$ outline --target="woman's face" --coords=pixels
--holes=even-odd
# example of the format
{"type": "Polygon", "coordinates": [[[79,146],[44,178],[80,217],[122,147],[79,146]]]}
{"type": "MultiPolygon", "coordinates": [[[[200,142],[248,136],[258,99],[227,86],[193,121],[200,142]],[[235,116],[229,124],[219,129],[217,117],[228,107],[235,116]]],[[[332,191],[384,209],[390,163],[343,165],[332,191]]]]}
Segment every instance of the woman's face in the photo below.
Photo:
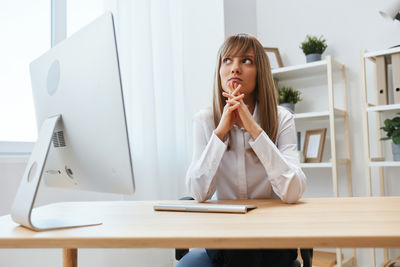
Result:
{"type": "Polygon", "coordinates": [[[255,88],[256,84],[257,70],[256,68],[254,51],[251,49],[242,56],[229,56],[223,57],[219,71],[221,82],[222,87],[225,92],[230,93],[232,89],[241,84],[242,88],[239,93],[244,93],[246,97],[252,94],[255,88]]]}

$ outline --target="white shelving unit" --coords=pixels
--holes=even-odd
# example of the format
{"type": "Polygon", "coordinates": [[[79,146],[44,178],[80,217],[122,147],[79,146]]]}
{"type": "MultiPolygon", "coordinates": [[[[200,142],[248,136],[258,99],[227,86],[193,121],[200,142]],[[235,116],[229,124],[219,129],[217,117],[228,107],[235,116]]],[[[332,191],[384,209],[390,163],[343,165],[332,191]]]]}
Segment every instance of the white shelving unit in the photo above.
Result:
{"type": "MultiPolygon", "coordinates": [[[[371,52],[366,53],[365,51],[361,51],[361,61],[362,71],[361,69],[362,85],[363,111],[363,125],[364,147],[365,167],[366,175],[367,195],[372,197],[372,185],[371,168],[379,168],[379,173],[380,195],[385,196],[385,186],[384,167],[400,167],[400,161],[385,161],[383,155],[382,143],[379,139],[382,137],[379,129],[382,124],[381,116],[386,112],[400,111],[400,104],[377,105],[369,103],[368,98],[367,73],[367,60],[373,64],[375,64],[377,56],[389,56],[396,53],[400,53],[400,47],[395,48],[371,52]],[[376,125],[371,127],[376,130],[377,138],[373,144],[377,146],[378,155],[378,159],[371,157],[370,144],[371,139],[369,133],[370,126],[369,123],[369,114],[376,113],[376,125]]],[[[372,249],[371,254],[371,266],[376,266],[376,262],[375,249],[372,249]]],[[[389,254],[388,249],[384,249],[384,262],[389,262],[389,254]]]]}
{"type": "MultiPolygon", "coordinates": [[[[323,118],[325,119],[329,119],[330,113],[329,111],[321,111],[317,112],[312,112],[298,113],[294,114],[296,120],[297,119],[313,119],[317,118],[319,119],[323,118]]],[[[344,118],[346,114],[346,111],[340,109],[336,109],[335,107],[334,112],[336,117],[340,117],[344,118]]]]}
{"type": "MultiPolygon", "coordinates": [[[[273,69],[272,73],[275,80],[279,81],[301,79],[305,77],[325,76],[327,78],[326,91],[328,98],[328,110],[318,111],[314,111],[302,113],[296,113],[295,118],[297,123],[306,123],[315,120],[323,120],[329,122],[329,128],[330,144],[331,152],[329,162],[313,163],[301,163],[301,168],[326,168],[330,169],[332,174],[333,194],[335,197],[339,197],[338,186],[338,165],[346,165],[348,188],[348,196],[352,196],[352,183],[349,138],[348,118],[347,107],[347,96],[345,66],[336,61],[330,56],[326,56],[325,60],[299,65],[273,69]],[[340,71],[341,75],[343,101],[345,109],[340,109],[335,106],[334,95],[333,71],[340,71]],[[344,123],[346,159],[338,158],[336,151],[337,146],[335,129],[337,123],[344,123]],[[342,119],[342,122],[335,120],[342,119]]],[[[353,248],[352,256],[346,259],[342,259],[342,249],[336,249],[336,266],[341,267],[351,262],[352,266],[356,266],[356,252],[353,248]]]]}

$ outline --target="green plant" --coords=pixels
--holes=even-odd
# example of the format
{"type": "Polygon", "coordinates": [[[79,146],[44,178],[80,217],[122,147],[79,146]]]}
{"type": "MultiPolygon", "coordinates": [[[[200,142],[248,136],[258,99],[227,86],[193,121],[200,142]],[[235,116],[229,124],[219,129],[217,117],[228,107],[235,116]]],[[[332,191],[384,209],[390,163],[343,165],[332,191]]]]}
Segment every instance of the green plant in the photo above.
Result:
{"type": "Polygon", "coordinates": [[[279,104],[286,103],[291,103],[295,104],[301,101],[302,100],[300,96],[301,94],[301,92],[289,86],[283,86],[278,89],[279,98],[277,99],[279,100],[279,104]]]}
{"type": "MultiPolygon", "coordinates": [[[[384,122],[384,127],[379,128],[383,130],[386,132],[387,137],[381,138],[381,140],[388,140],[392,139],[394,144],[400,144],[400,117],[398,116],[395,117],[391,119],[386,119],[384,122]]],[[[396,113],[399,114],[400,116],[400,113],[396,113]]]]}
{"type": "Polygon", "coordinates": [[[316,53],[317,54],[322,54],[325,50],[327,47],[326,40],[321,38],[323,38],[322,34],[318,39],[316,36],[313,36],[307,35],[305,41],[302,42],[300,47],[303,51],[305,55],[316,53]]]}

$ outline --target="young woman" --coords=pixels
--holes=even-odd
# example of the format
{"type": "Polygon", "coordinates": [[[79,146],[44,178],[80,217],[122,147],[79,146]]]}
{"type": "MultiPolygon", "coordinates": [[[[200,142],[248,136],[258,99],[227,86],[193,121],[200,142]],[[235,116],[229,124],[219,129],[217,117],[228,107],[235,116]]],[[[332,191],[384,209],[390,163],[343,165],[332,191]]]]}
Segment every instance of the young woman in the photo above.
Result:
{"type": "MultiPolygon", "coordinates": [[[[299,165],[294,117],[291,113],[277,105],[277,97],[269,62],[261,44],[255,37],[245,34],[239,34],[228,37],[219,50],[214,82],[213,108],[200,111],[194,118],[194,148],[192,162],[187,173],[187,186],[192,196],[200,202],[210,199],[245,199],[278,198],[287,203],[296,203],[305,191],[306,178],[299,165]]],[[[179,263],[178,267],[191,266],[249,266],[289,267],[297,256],[296,250],[225,250],[215,251],[200,249],[189,252],[179,263]]]]}

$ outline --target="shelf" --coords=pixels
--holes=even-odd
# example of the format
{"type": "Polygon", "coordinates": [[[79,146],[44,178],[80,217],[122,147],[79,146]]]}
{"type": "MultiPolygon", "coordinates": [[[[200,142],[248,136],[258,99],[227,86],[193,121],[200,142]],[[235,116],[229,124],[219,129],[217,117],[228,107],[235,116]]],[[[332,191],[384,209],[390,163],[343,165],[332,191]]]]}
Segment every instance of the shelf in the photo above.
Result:
{"type": "Polygon", "coordinates": [[[369,166],[372,167],[400,167],[400,161],[371,161],[370,163],[369,161],[369,166]]]}
{"type": "Polygon", "coordinates": [[[329,117],[329,111],[323,111],[319,112],[314,112],[296,113],[295,114],[294,113],[295,119],[299,119],[316,118],[329,117]]]}
{"type": "Polygon", "coordinates": [[[396,47],[394,48],[393,48],[382,50],[366,53],[364,54],[364,58],[369,58],[367,59],[375,60],[375,57],[378,56],[388,55],[396,53],[400,53],[400,47],[396,47]]]}
{"type": "Polygon", "coordinates": [[[384,157],[374,157],[370,159],[371,162],[384,161],[385,161],[384,157]]]}
{"type": "MultiPolygon", "coordinates": [[[[279,80],[286,79],[294,79],[303,78],[311,75],[322,74],[327,74],[328,61],[326,59],[314,62],[299,65],[284,67],[276,69],[272,69],[272,73],[274,78],[279,80]]],[[[344,66],[336,61],[332,59],[333,66],[340,68],[344,66]]]]}
{"type": "MultiPolygon", "coordinates": [[[[320,118],[329,117],[329,111],[322,111],[318,112],[314,112],[296,113],[295,114],[294,113],[295,119],[309,119],[320,118]]],[[[339,109],[335,109],[335,115],[344,117],[346,113],[346,111],[339,109]]]]}
{"type": "Polygon", "coordinates": [[[319,163],[300,163],[300,167],[303,168],[330,168],[332,167],[332,163],[330,162],[323,162],[319,163]]]}
{"type": "MultiPolygon", "coordinates": [[[[300,163],[300,167],[303,168],[330,168],[332,167],[332,163],[330,162],[322,162],[318,163],[300,163]]],[[[350,160],[348,159],[338,159],[337,162],[338,166],[340,164],[346,164],[350,162],[350,160]]]]}
{"type": "Polygon", "coordinates": [[[400,112],[400,104],[388,104],[390,105],[385,105],[373,106],[366,108],[367,112],[375,112],[388,111],[392,111],[399,110],[400,112]]]}
{"type": "Polygon", "coordinates": [[[292,66],[275,69],[272,70],[273,77],[278,80],[283,79],[292,79],[303,78],[307,76],[314,75],[318,73],[322,74],[326,73],[327,67],[327,62],[326,60],[322,60],[320,61],[292,66]]]}

